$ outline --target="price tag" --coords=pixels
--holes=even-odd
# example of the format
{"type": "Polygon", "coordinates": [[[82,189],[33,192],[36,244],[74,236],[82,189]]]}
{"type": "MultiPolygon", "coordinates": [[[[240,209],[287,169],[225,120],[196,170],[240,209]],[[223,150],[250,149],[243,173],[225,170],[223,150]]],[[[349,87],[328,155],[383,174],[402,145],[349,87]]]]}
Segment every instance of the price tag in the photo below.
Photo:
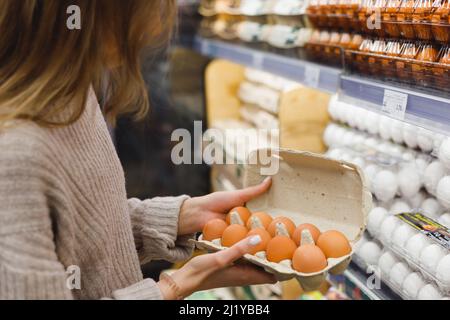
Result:
{"type": "Polygon", "coordinates": [[[318,88],[320,79],[320,68],[311,65],[307,65],[305,68],[304,80],[304,84],[309,87],[316,88],[318,88]]]}
{"type": "Polygon", "coordinates": [[[399,120],[404,120],[408,101],[408,94],[385,89],[383,104],[382,108],[382,112],[390,116],[399,120]]]}
{"type": "Polygon", "coordinates": [[[209,41],[203,40],[201,43],[201,53],[204,55],[209,55],[210,53],[210,48],[209,41]]]}
{"type": "Polygon", "coordinates": [[[253,55],[253,67],[257,69],[262,69],[264,60],[264,55],[262,53],[258,52],[254,52],[253,55]]]}

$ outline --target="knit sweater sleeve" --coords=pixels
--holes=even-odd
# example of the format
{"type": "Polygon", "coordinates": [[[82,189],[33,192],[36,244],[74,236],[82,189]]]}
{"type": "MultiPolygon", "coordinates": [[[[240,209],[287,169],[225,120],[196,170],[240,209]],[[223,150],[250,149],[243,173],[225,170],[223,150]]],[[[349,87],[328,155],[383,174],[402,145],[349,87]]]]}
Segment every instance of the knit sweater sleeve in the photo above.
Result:
{"type": "MultiPolygon", "coordinates": [[[[11,134],[0,135],[0,290],[0,300],[71,300],[77,298],[71,287],[74,283],[64,264],[59,260],[55,240],[55,232],[49,197],[51,193],[50,180],[53,175],[47,158],[40,152],[44,147],[35,143],[31,137],[11,134]]],[[[162,295],[156,282],[150,279],[145,279],[129,286],[112,292],[109,297],[98,297],[105,299],[128,300],[159,300],[163,299],[162,295]]]]}
{"type": "Polygon", "coordinates": [[[128,200],[129,210],[131,217],[135,241],[141,263],[144,264],[152,260],[164,260],[174,262],[185,260],[191,256],[194,248],[190,241],[195,235],[178,236],[178,219],[181,207],[185,200],[189,199],[188,195],[178,197],[160,197],[143,201],[136,199],[132,199],[128,200]]]}

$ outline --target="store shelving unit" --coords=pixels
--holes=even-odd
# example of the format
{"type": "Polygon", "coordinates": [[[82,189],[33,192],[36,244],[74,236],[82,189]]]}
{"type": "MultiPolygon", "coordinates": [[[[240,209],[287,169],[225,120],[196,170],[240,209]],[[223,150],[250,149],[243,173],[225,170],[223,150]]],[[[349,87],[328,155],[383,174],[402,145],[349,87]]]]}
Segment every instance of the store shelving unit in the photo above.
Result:
{"type": "Polygon", "coordinates": [[[339,92],[340,99],[365,108],[388,115],[403,121],[445,134],[450,134],[450,99],[394,85],[344,74],[342,70],[318,64],[259,50],[248,48],[244,46],[223,41],[197,37],[195,41],[195,49],[202,54],[211,57],[226,59],[243,65],[272,73],[298,82],[306,86],[332,93],[339,92]]]}
{"type": "Polygon", "coordinates": [[[339,88],[341,70],[297,59],[286,57],[272,53],[269,53],[222,41],[208,39],[197,37],[195,43],[196,50],[202,54],[208,56],[225,59],[250,67],[258,69],[287,78],[310,87],[322,90],[331,93],[335,93],[339,88]]]}

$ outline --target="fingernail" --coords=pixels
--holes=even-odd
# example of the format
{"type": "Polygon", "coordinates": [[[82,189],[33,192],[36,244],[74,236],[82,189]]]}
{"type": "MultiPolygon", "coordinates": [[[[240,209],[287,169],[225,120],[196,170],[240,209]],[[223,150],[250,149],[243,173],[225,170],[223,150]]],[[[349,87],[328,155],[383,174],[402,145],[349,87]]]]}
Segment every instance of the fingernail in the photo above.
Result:
{"type": "Polygon", "coordinates": [[[249,243],[251,246],[255,246],[261,243],[262,240],[260,236],[258,235],[254,236],[253,236],[249,239],[249,243]]]}
{"type": "Polygon", "coordinates": [[[264,179],[263,183],[266,183],[270,181],[271,179],[271,177],[268,177],[264,179]]]}

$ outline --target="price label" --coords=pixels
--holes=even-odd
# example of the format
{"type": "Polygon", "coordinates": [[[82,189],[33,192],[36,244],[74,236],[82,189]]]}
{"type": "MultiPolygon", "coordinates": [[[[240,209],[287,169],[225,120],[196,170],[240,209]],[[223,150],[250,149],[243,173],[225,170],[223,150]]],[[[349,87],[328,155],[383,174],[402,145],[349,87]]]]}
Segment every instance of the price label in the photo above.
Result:
{"type": "Polygon", "coordinates": [[[398,92],[385,89],[383,104],[382,108],[382,112],[390,116],[399,120],[404,120],[408,101],[408,94],[398,92]]]}
{"type": "Polygon", "coordinates": [[[316,88],[319,86],[320,76],[320,68],[310,65],[305,66],[304,84],[309,87],[316,88]]]}
{"type": "Polygon", "coordinates": [[[210,47],[209,41],[207,41],[203,40],[201,43],[201,53],[204,55],[209,55],[210,47]]]}
{"type": "Polygon", "coordinates": [[[253,64],[254,68],[258,69],[262,69],[264,61],[264,56],[263,54],[258,52],[254,52],[253,55],[253,64]]]}

